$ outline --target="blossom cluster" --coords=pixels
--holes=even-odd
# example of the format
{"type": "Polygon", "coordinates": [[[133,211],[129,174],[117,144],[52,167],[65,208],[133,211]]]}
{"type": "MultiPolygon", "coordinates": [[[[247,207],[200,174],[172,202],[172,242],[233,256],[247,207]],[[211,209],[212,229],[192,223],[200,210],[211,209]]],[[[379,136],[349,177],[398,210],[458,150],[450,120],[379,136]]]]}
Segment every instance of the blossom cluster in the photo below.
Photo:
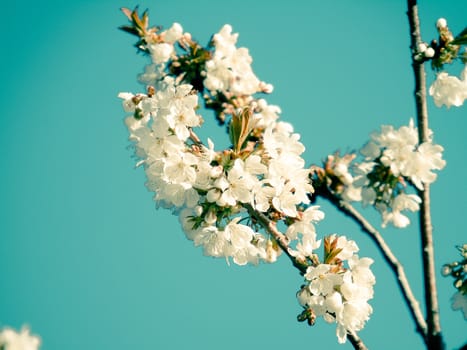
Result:
{"type": "MultiPolygon", "coordinates": [[[[184,33],[180,25],[174,24],[169,30],[159,33],[143,30],[142,50],[149,53],[151,61],[138,80],[148,86],[145,93],[135,94],[128,92],[118,94],[128,115],[125,120],[139,165],[144,167],[147,180],[146,186],[153,193],[157,206],[171,210],[179,219],[186,236],[208,256],[222,258],[240,265],[274,262],[283,250],[302,266],[313,268],[333,264],[333,273],[343,278],[335,287],[335,293],[342,293],[340,287],[347,291],[341,296],[342,308],[335,316],[342,330],[360,330],[371,309],[357,315],[358,321],[348,321],[352,316],[351,308],[356,306],[357,294],[369,296],[368,286],[361,283],[364,264],[368,275],[370,260],[360,259],[353,254],[358,250],[354,241],[332,236],[334,244],[321,265],[316,251],[321,246],[314,225],[325,217],[318,206],[310,206],[310,196],[314,189],[311,182],[310,170],[302,157],[305,148],[291,124],[279,120],[280,109],[253,95],[272,91],[272,86],[258,80],[251,67],[252,60],[247,48],[236,48],[238,34],[232,34],[232,28],[227,24],[213,37],[208,48],[203,48],[193,41],[189,33],[184,33]],[[218,114],[229,115],[228,128],[231,146],[217,151],[213,141],[209,138],[203,143],[195,131],[203,125],[203,118],[198,115],[201,95],[206,105],[218,114]],[[188,49],[181,55],[175,49],[175,43],[188,49]],[[347,260],[349,267],[344,267],[342,262],[347,260]]],[[[340,332],[340,341],[346,340],[340,332]]],[[[322,313],[329,319],[329,313],[322,313]]]]}
{"type": "Polygon", "coordinates": [[[5,350],[38,350],[41,343],[41,339],[36,335],[31,335],[28,327],[23,326],[21,330],[18,332],[13,329],[9,328],[5,328],[0,331],[0,349],[5,350]]]}
{"type": "Polygon", "coordinates": [[[168,73],[167,71],[169,62],[177,57],[176,45],[185,45],[185,43],[191,39],[191,34],[183,32],[183,27],[178,23],[173,23],[173,25],[168,29],[157,34],[153,32],[147,33],[143,38],[145,43],[144,48],[151,56],[151,63],[146,66],[144,72],[139,75],[138,78],[141,83],[149,85],[157,85],[168,73]]]}
{"type": "Polygon", "coordinates": [[[372,312],[372,308],[367,301],[373,297],[373,286],[375,282],[375,278],[369,267],[374,261],[369,258],[359,258],[357,254],[358,248],[355,242],[343,236],[337,237],[333,235],[325,239],[325,263],[320,263],[315,266],[308,267],[305,276],[305,283],[297,294],[298,301],[304,308],[303,313],[299,316],[299,320],[308,320],[312,325],[317,317],[322,316],[327,323],[336,323],[336,334],[340,343],[345,342],[348,332],[355,332],[362,329],[372,312]]]}
{"type": "Polygon", "coordinates": [[[206,69],[205,73],[206,77],[204,84],[207,89],[214,95],[220,92],[228,98],[235,96],[253,95],[258,92],[272,92],[272,85],[260,81],[253,72],[251,65],[252,59],[247,48],[237,48],[236,44],[238,37],[238,33],[232,33],[232,26],[225,24],[218,33],[213,36],[212,43],[214,47],[214,51],[212,59],[206,62],[206,69]]]}
{"type": "Polygon", "coordinates": [[[361,201],[364,206],[372,205],[382,214],[382,227],[390,223],[399,228],[406,227],[411,221],[402,211],[418,211],[421,200],[417,194],[409,193],[407,184],[411,184],[416,188],[422,191],[423,185],[433,183],[438,175],[432,171],[443,169],[446,163],[442,158],[443,147],[432,142],[432,134],[430,130],[429,141],[419,143],[418,131],[411,119],[408,125],[397,129],[389,125],[382,126],[380,132],[375,132],[370,135],[370,141],[360,149],[360,153],[363,158],[361,162],[354,162],[355,156],[329,156],[327,166],[342,187],[337,191],[345,201],[361,201]]]}
{"type": "MultiPolygon", "coordinates": [[[[229,149],[216,152],[212,141],[208,140],[208,147],[204,146],[194,134],[193,128],[201,125],[203,119],[195,113],[198,98],[189,84],[176,85],[174,78],[166,77],[164,81],[165,87],[150,96],[141,94],[136,96],[130,93],[120,93],[125,109],[130,115],[126,120],[131,139],[135,144],[135,153],[145,168],[148,188],[155,193],[155,199],[159,206],[171,209],[181,215],[182,225],[188,237],[198,245],[202,245],[207,255],[219,257],[232,257],[235,263],[242,265],[248,262],[257,263],[260,259],[273,260],[269,239],[262,237],[249,226],[238,222],[245,216],[247,205],[260,212],[276,212],[278,216],[288,217],[296,224],[289,227],[288,235],[297,239],[299,233],[308,237],[314,233],[312,222],[323,217],[319,215],[307,215],[311,211],[315,212],[319,209],[302,210],[300,206],[309,203],[308,193],[313,190],[304,161],[300,156],[304,149],[291,125],[283,122],[270,121],[259,141],[253,142],[246,148],[229,149]],[[141,110],[141,119],[133,118],[136,110],[141,110]],[[296,228],[299,222],[304,227],[296,228]]],[[[250,124],[249,130],[255,129],[259,116],[244,113],[237,117],[250,124]]]]}

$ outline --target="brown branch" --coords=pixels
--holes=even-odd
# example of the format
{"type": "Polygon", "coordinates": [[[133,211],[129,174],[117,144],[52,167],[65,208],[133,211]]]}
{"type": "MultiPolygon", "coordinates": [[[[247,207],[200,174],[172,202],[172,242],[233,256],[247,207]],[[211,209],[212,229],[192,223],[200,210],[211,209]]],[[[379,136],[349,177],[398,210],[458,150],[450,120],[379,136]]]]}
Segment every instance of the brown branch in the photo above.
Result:
{"type": "Polygon", "coordinates": [[[264,213],[257,211],[250,205],[246,203],[245,207],[251,217],[256,219],[261,225],[276,241],[280,247],[284,252],[290,259],[295,267],[299,270],[302,275],[305,275],[308,264],[295,256],[294,250],[290,248],[289,243],[289,239],[282,233],[277,229],[275,222],[269,219],[264,213]]]}
{"type": "Polygon", "coordinates": [[[352,345],[353,345],[354,349],[359,350],[368,350],[368,349],[361,339],[355,332],[350,332],[350,331],[347,333],[347,337],[352,345]]]}
{"type": "MultiPolygon", "coordinates": [[[[420,211],[420,227],[424,282],[426,312],[427,328],[427,336],[426,340],[427,348],[431,350],[439,350],[445,348],[442,336],[439,315],[439,310],[437,294],[434,256],[433,237],[430,208],[430,189],[429,184],[424,184],[424,189],[417,192],[422,200],[420,211]]],[[[410,31],[412,56],[412,64],[415,80],[415,89],[414,93],[416,108],[417,119],[419,138],[420,143],[429,141],[428,115],[426,99],[426,76],[423,63],[416,59],[415,55],[421,42],[420,24],[418,15],[417,0],[408,0],[408,15],[410,31]]]]}
{"type": "Polygon", "coordinates": [[[413,293],[404,270],[403,266],[398,260],[378,230],[366,220],[364,216],[349,203],[340,199],[328,191],[324,193],[320,190],[320,195],[327,199],[346,215],[353,219],[361,228],[372,239],[397,278],[397,282],[400,290],[415,324],[417,331],[425,341],[427,326],[418,302],[413,293]]]}

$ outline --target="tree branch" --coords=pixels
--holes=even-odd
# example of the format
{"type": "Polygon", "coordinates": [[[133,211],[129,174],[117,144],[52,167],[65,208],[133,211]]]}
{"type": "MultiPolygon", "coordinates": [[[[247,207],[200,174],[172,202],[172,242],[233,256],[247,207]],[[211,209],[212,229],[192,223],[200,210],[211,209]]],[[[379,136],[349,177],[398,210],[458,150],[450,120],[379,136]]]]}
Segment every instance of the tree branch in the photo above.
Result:
{"type": "Polygon", "coordinates": [[[284,252],[290,259],[295,267],[299,270],[302,275],[304,275],[308,266],[306,262],[299,259],[295,256],[293,249],[291,249],[289,245],[289,241],[287,237],[277,229],[275,222],[269,219],[264,213],[257,211],[250,205],[246,203],[245,207],[251,217],[256,219],[261,225],[276,241],[280,247],[284,252]]]}
{"type": "Polygon", "coordinates": [[[353,345],[354,349],[359,350],[368,350],[368,349],[359,336],[354,332],[348,332],[347,335],[347,337],[352,345],[353,345]]]}
{"type": "Polygon", "coordinates": [[[415,323],[417,332],[421,335],[424,341],[426,336],[427,328],[420,306],[412,291],[403,267],[383,238],[379,231],[366,220],[363,215],[359,212],[349,203],[340,199],[328,191],[325,194],[320,191],[321,196],[327,199],[346,215],[353,219],[361,228],[366,233],[370,236],[396,276],[398,285],[404,299],[409,309],[409,311],[415,323]]]}
{"type": "MultiPolygon", "coordinates": [[[[420,227],[424,282],[427,328],[427,338],[426,340],[428,349],[433,350],[444,349],[439,316],[439,308],[437,298],[437,293],[434,257],[433,236],[430,207],[430,189],[429,184],[424,184],[424,189],[417,192],[422,200],[420,211],[420,227]]],[[[417,61],[414,54],[418,49],[419,45],[422,41],[421,38],[417,4],[417,0],[408,0],[408,15],[410,31],[412,56],[412,64],[415,80],[415,88],[414,95],[415,99],[419,139],[420,143],[429,141],[428,114],[426,99],[426,77],[423,62],[417,61]]]]}

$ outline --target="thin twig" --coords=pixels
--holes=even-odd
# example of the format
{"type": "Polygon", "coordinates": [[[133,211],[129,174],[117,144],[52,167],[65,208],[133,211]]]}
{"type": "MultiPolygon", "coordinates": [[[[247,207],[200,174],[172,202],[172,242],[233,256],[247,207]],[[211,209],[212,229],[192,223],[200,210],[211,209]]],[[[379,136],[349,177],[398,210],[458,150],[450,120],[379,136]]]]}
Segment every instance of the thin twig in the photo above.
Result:
{"type": "MultiPolygon", "coordinates": [[[[422,257],[424,273],[424,282],[427,328],[427,348],[431,350],[439,350],[445,348],[442,337],[439,315],[439,309],[437,295],[433,241],[433,234],[430,209],[430,189],[429,184],[424,184],[424,189],[418,193],[422,200],[420,211],[420,229],[422,249],[422,257]]],[[[418,49],[421,40],[420,25],[416,0],[407,0],[408,10],[407,15],[408,15],[410,31],[412,56],[412,64],[415,80],[415,88],[414,95],[415,99],[419,139],[420,143],[429,141],[428,115],[426,99],[426,77],[423,62],[417,61],[414,54],[418,49]]]]}
{"type": "Polygon", "coordinates": [[[257,211],[250,205],[246,203],[245,207],[248,211],[251,217],[256,219],[261,225],[276,241],[280,247],[284,252],[290,259],[295,267],[299,270],[302,275],[306,273],[306,270],[308,266],[305,261],[303,261],[294,254],[294,250],[290,248],[289,243],[289,239],[282,233],[278,230],[275,223],[267,217],[264,213],[257,211]]]}
{"type": "Polygon", "coordinates": [[[361,339],[355,332],[350,332],[350,331],[347,333],[347,337],[352,345],[353,345],[354,349],[359,350],[368,350],[368,349],[361,339]]]}
{"type": "Polygon", "coordinates": [[[349,203],[340,199],[328,191],[325,191],[328,193],[320,193],[323,197],[327,199],[346,215],[352,218],[357,223],[358,223],[362,230],[367,233],[374,242],[388,264],[396,276],[398,285],[412,317],[415,323],[417,331],[422,337],[424,342],[427,330],[427,326],[418,302],[413,293],[404,270],[403,266],[396,257],[377,229],[366,220],[364,216],[349,203]]]}

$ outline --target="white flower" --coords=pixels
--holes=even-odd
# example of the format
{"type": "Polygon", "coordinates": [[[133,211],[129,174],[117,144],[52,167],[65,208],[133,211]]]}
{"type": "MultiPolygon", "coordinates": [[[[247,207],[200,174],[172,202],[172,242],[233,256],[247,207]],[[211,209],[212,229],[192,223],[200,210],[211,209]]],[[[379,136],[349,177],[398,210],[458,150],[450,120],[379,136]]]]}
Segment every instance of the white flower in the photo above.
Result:
{"type": "Polygon", "coordinates": [[[256,127],[263,128],[267,127],[273,124],[278,119],[281,112],[280,107],[273,105],[268,105],[265,99],[260,99],[256,101],[257,103],[257,107],[258,111],[253,114],[254,124],[256,127]]]}
{"type": "Polygon", "coordinates": [[[171,27],[166,31],[161,34],[164,35],[164,41],[168,43],[173,44],[180,39],[183,35],[183,30],[182,26],[178,23],[173,23],[171,27]]]}
{"type": "Polygon", "coordinates": [[[276,210],[290,217],[297,217],[297,210],[296,206],[301,203],[301,200],[295,196],[293,192],[294,188],[290,182],[285,183],[282,181],[278,181],[272,185],[275,190],[275,194],[272,200],[272,204],[276,210]]]}
{"type": "Polygon", "coordinates": [[[250,155],[245,161],[245,171],[251,174],[256,175],[261,175],[266,173],[268,168],[261,162],[261,157],[257,155],[250,155]]]}
{"type": "Polygon", "coordinates": [[[310,206],[304,211],[299,213],[296,221],[287,228],[286,235],[289,239],[296,239],[299,232],[300,233],[308,235],[311,234],[316,236],[316,230],[313,224],[324,219],[324,212],[320,211],[318,206],[310,206]]]}
{"type": "Polygon", "coordinates": [[[204,227],[196,232],[197,234],[193,239],[195,246],[202,245],[203,247],[203,251],[206,256],[221,257],[225,257],[225,251],[228,244],[228,239],[224,231],[220,230],[214,226],[208,226],[204,227]]]}
{"type": "Polygon", "coordinates": [[[157,81],[164,77],[166,75],[165,71],[164,73],[165,65],[161,64],[156,64],[152,63],[150,64],[145,66],[144,71],[144,72],[138,75],[138,81],[143,84],[145,85],[149,85],[153,86],[157,84],[157,81]]]}
{"type": "Polygon", "coordinates": [[[429,87],[429,93],[434,99],[436,106],[440,107],[444,104],[448,109],[452,106],[458,107],[462,105],[467,97],[467,82],[466,78],[467,72],[467,64],[461,74],[461,79],[457,78],[458,77],[448,75],[448,73],[444,72],[438,73],[437,77],[433,84],[429,87]]]}
{"type": "Polygon", "coordinates": [[[407,227],[410,223],[409,218],[401,213],[404,210],[409,210],[414,212],[419,210],[419,203],[421,203],[421,198],[414,194],[410,194],[400,193],[390,202],[390,207],[391,211],[387,210],[390,208],[381,208],[381,212],[383,217],[383,221],[382,226],[385,227],[388,223],[392,223],[395,227],[402,228],[407,227]]]}
{"type": "Polygon", "coordinates": [[[184,153],[176,153],[167,158],[165,162],[164,171],[164,176],[168,182],[180,184],[185,183],[191,185],[195,183],[196,177],[196,171],[194,167],[198,162],[198,158],[190,153],[186,152],[184,153]]]}
{"type": "Polygon", "coordinates": [[[260,252],[257,247],[252,244],[252,242],[254,235],[254,231],[248,226],[237,223],[242,218],[238,217],[232,220],[225,228],[225,233],[230,242],[230,245],[226,252],[226,256],[231,256],[237,265],[244,265],[249,263],[258,264],[260,252]]]}
{"type": "Polygon", "coordinates": [[[247,172],[245,170],[244,166],[245,166],[244,162],[240,159],[236,159],[232,168],[228,171],[227,178],[227,182],[219,187],[223,192],[221,198],[220,197],[221,202],[225,203],[233,207],[237,202],[248,203],[252,202],[253,197],[251,191],[255,183],[254,178],[247,172]]]}
{"type": "Polygon", "coordinates": [[[237,43],[238,33],[232,34],[232,27],[229,25],[224,25],[219,32],[213,36],[213,43],[215,50],[212,59],[206,62],[206,78],[203,85],[215,95],[218,90],[227,96],[238,96],[251,95],[264,89],[266,83],[261,83],[254,73],[251,67],[252,60],[247,48],[236,48],[235,44],[237,43]]]}
{"type": "Polygon", "coordinates": [[[169,126],[181,140],[185,141],[190,135],[189,128],[196,127],[201,124],[201,119],[195,112],[198,102],[198,96],[191,93],[192,89],[192,85],[186,84],[175,86],[172,81],[168,81],[168,85],[166,89],[157,92],[157,97],[159,108],[159,113],[165,117],[169,126]]]}
{"type": "Polygon", "coordinates": [[[174,52],[174,48],[172,44],[166,43],[158,43],[156,44],[152,44],[148,45],[148,48],[150,52],[152,60],[155,64],[159,64],[167,62],[170,58],[171,56],[174,52]]]}
{"type": "Polygon", "coordinates": [[[345,236],[341,236],[337,237],[338,235],[334,234],[330,236],[330,239],[333,240],[337,238],[337,243],[336,248],[342,250],[335,256],[341,260],[349,260],[353,255],[359,251],[359,249],[355,241],[351,240],[348,240],[345,236]]]}
{"type": "Polygon", "coordinates": [[[122,104],[125,112],[129,113],[133,113],[135,112],[136,104],[134,103],[134,99],[135,95],[131,93],[127,92],[120,92],[118,95],[119,98],[123,99],[123,100],[122,104]]]}
{"type": "Polygon", "coordinates": [[[268,180],[263,180],[256,183],[253,188],[254,204],[255,209],[261,212],[266,212],[270,207],[270,203],[276,192],[274,188],[270,185],[268,180]]]}
{"type": "Polygon", "coordinates": [[[18,332],[10,328],[5,328],[0,331],[0,348],[6,350],[38,350],[41,343],[41,340],[39,336],[30,334],[30,330],[27,326],[23,326],[21,330],[18,332]]]}
{"type": "Polygon", "coordinates": [[[418,147],[417,151],[413,153],[409,162],[405,165],[404,174],[405,176],[409,177],[416,187],[421,190],[423,189],[423,184],[429,184],[434,182],[437,176],[432,170],[440,170],[444,168],[446,161],[442,159],[442,155],[443,147],[429,142],[424,142],[418,147]]]}
{"type": "Polygon", "coordinates": [[[451,306],[453,310],[458,310],[462,311],[464,317],[467,321],[467,294],[462,294],[462,292],[458,291],[452,296],[451,300],[452,302],[451,306]]]}
{"type": "Polygon", "coordinates": [[[321,264],[316,267],[311,266],[307,268],[306,272],[305,277],[310,283],[308,287],[311,293],[317,295],[321,294],[321,295],[325,296],[333,291],[335,286],[341,284],[341,277],[334,273],[330,272],[331,265],[327,264],[321,264]]]}

